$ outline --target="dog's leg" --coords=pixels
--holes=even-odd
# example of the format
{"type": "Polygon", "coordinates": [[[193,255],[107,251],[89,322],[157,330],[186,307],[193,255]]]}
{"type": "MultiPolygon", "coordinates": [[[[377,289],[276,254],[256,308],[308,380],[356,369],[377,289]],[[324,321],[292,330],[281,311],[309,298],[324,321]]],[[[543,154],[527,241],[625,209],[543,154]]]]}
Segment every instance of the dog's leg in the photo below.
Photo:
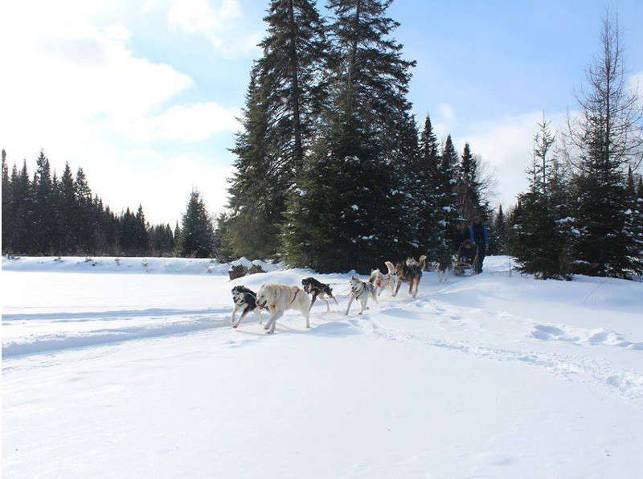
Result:
{"type": "Polygon", "coordinates": [[[398,279],[397,285],[395,291],[392,296],[395,297],[397,295],[402,284],[402,280],[403,279],[399,278],[398,279]]]}
{"type": "Polygon", "coordinates": [[[368,309],[367,305],[366,307],[368,295],[366,294],[364,294],[360,299],[361,311],[360,309],[359,315],[362,315],[365,309],[368,309]]]}
{"type": "Polygon", "coordinates": [[[421,280],[421,276],[419,279],[418,277],[416,281],[415,282],[415,291],[413,295],[414,299],[416,297],[418,292],[420,280],[421,280]]]}
{"type": "Polygon", "coordinates": [[[277,319],[283,316],[284,312],[282,311],[276,311],[271,317],[264,328],[267,330],[267,334],[274,334],[277,319]]]}
{"type": "Polygon", "coordinates": [[[258,315],[259,319],[259,325],[262,325],[263,323],[263,317],[261,312],[261,308],[260,307],[256,307],[255,312],[258,315]]]}
{"type": "Polygon", "coordinates": [[[413,296],[413,287],[415,283],[415,279],[411,279],[411,281],[409,283],[409,296],[413,296]]]}
{"type": "Polygon", "coordinates": [[[240,308],[238,304],[236,303],[235,303],[232,315],[232,324],[234,328],[235,326],[235,320],[236,314],[239,308],[240,308]]]}
{"type": "Polygon", "coordinates": [[[323,299],[326,303],[327,308],[327,312],[330,312],[330,302],[326,296],[325,294],[323,297],[323,299]]]}
{"type": "Polygon", "coordinates": [[[331,294],[330,296],[334,301],[336,304],[336,305],[340,305],[339,304],[336,298],[331,294]]]}
{"type": "Polygon", "coordinates": [[[236,323],[237,324],[233,324],[233,328],[237,328],[242,321],[245,317],[250,311],[250,306],[246,306],[239,319],[236,323]]]}
{"type": "Polygon", "coordinates": [[[350,310],[351,304],[354,299],[354,295],[351,293],[348,304],[347,309],[345,315],[348,315],[350,310]]]}
{"type": "Polygon", "coordinates": [[[312,299],[309,310],[312,310],[313,305],[317,298],[317,294],[319,294],[315,291],[313,291],[312,295],[312,299]]]}

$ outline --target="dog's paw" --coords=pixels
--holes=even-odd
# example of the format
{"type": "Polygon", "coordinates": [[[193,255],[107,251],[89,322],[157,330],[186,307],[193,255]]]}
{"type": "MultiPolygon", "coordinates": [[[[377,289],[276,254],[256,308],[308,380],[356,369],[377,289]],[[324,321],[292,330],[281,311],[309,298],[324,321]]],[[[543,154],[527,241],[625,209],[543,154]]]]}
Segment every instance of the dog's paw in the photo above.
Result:
{"type": "Polygon", "coordinates": [[[235,330],[238,326],[238,324],[232,324],[232,326],[235,330]]]}

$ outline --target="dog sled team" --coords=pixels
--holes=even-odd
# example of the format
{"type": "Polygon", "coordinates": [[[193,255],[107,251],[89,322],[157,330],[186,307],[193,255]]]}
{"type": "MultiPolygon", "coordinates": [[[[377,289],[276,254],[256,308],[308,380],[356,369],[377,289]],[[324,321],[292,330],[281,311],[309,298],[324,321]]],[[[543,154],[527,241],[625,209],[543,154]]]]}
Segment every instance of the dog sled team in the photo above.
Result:
{"type": "MultiPolygon", "coordinates": [[[[268,334],[274,333],[276,322],[287,310],[297,310],[306,318],[306,327],[310,328],[310,310],[318,298],[326,303],[327,311],[330,311],[330,299],[339,304],[333,294],[330,286],[311,277],[301,280],[302,287],[277,284],[263,284],[257,293],[243,286],[235,286],[232,290],[234,305],[232,317],[232,325],[235,329],[249,313],[253,312],[259,317],[259,323],[263,324],[261,309],[267,309],[269,318],[264,327],[268,334]],[[243,310],[237,321],[236,316],[239,310],[243,310]]],[[[423,271],[425,270],[427,257],[423,254],[418,260],[411,258],[396,264],[386,260],[387,274],[377,269],[372,271],[367,282],[354,275],[350,280],[350,294],[345,314],[348,315],[353,301],[358,301],[360,305],[360,316],[368,307],[369,299],[377,303],[378,298],[385,289],[390,290],[391,296],[396,297],[403,283],[409,283],[409,296],[416,297],[423,271]]],[[[459,229],[459,248],[454,258],[440,259],[437,268],[443,279],[450,268],[457,274],[463,274],[468,268],[477,273],[481,272],[488,239],[487,231],[480,221],[480,217],[476,216],[469,228],[464,227],[459,229]]]]}
{"type": "MultiPolygon", "coordinates": [[[[237,328],[243,319],[250,313],[256,314],[259,319],[259,323],[263,325],[262,309],[266,309],[270,315],[264,327],[268,334],[274,333],[276,322],[287,310],[297,310],[306,318],[306,327],[310,329],[310,322],[309,315],[313,305],[318,298],[326,302],[327,311],[330,311],[330,299],[339,305],[330,286],[311,277],[302,279],[302,287],[277,284],[263,284],[257,293],[244,286],[235,286],[232,290],[234,306],[232,317],[232,328],[237,328]],[[241,314],[237,320],[237,314],[241,309],[241,314]]],[[[347,308],[345,314],[348,315],[353,301],[358,301],[360,305],[359,315],[367,310],[369,299],[376,302],[384,289],[390,289],[392,296],[396,296],[403,282],[409,283],[409,294],[415,298],[417,294],[421,277],[426,265],[426,256],[422,255],[418,260],[411,258],[394,265],[391,261],[385,262],[388,271],[385,275],[378,269],[373,270],[368,281],[364,281],[354,275],[350,281],[350,294],[347,308]]]]}

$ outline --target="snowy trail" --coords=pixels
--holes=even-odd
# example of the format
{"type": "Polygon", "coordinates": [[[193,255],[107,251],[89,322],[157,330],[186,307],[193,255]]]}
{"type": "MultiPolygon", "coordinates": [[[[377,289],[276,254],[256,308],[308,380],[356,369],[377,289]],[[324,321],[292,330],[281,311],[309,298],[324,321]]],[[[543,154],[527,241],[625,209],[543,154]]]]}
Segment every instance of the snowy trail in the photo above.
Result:
{"type": "MultiPolygon", "coordinates": [[[[445,477],[635,477],[643,465],[639,452],[643,445],[643,303],[641,284],[580,278],[572,283],[541,282],[506,273],[507,258],[490,258],[486,274],[439,284],[433,274],[425,274],[417,299],[409,298],[403,288],[396,299],[387,294],[363,316],[344,316],[350,275],[315,275],[332,284],[341,304],[328,314],[323,303],[315,306],[308,331],[301,317],[288,312],[278,324],[275,336],[266,336],[253,317],[234,331],[230,326],[230,287],[241,282],[255,289],[265,280],[295,284],[311,272],[300,270],[275,271],[230,282],[222,274],[114,274],[37,271],[3,271],[3,327],[4,451],[5,477],[445,477]]],[[[174,264],[173,269],[195,269],[174,264]]]]}

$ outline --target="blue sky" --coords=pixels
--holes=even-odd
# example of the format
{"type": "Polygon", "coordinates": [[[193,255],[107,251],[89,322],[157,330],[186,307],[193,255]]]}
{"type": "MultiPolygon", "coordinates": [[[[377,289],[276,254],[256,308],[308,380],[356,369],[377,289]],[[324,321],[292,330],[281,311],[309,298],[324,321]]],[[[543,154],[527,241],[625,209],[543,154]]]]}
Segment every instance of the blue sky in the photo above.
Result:
{"type": "MultiPolygon", "coordinates": [[[[231,174],[232,155],[227,150],[232,145],[252,59],[259,54],[256,43],[263,35],[263,17],[268,0],[61,0],[57,2],[29,0],[3,3],[0,7],[0,61],[4,69],[0,78],[0,146],[6,148],[10,161],[33,160],[42,147],[60,172],[66,160],[74,167],[84,166],[91,184],[107,203],[118,209],[142,203],[150,221],[176,222],[193,187],[201,190],[212,213],[220,212],[225,202],[225,178],[231,174]]],[[[396,0],[389,13],[402,24],[395,35],[405,46],[405,55],[418,61],[409,93],[419,122],[428,111],[442,139],[450,132],[460,148],[466,140],[497,179],[492,202],[508,205],[525,186],[524,171],[530,162],[531,138],[543,110],[556,126],[561,124],[566,110],[575,108],[573,94],[583,79],[584,69],[598,48],[600,21],[607,4],[600,1],[440,1],[396,0]]],[[[619,15],[627,52],[628,78],[643,85],[643,1],[621,0],[608,3],[619,15]]]]}

